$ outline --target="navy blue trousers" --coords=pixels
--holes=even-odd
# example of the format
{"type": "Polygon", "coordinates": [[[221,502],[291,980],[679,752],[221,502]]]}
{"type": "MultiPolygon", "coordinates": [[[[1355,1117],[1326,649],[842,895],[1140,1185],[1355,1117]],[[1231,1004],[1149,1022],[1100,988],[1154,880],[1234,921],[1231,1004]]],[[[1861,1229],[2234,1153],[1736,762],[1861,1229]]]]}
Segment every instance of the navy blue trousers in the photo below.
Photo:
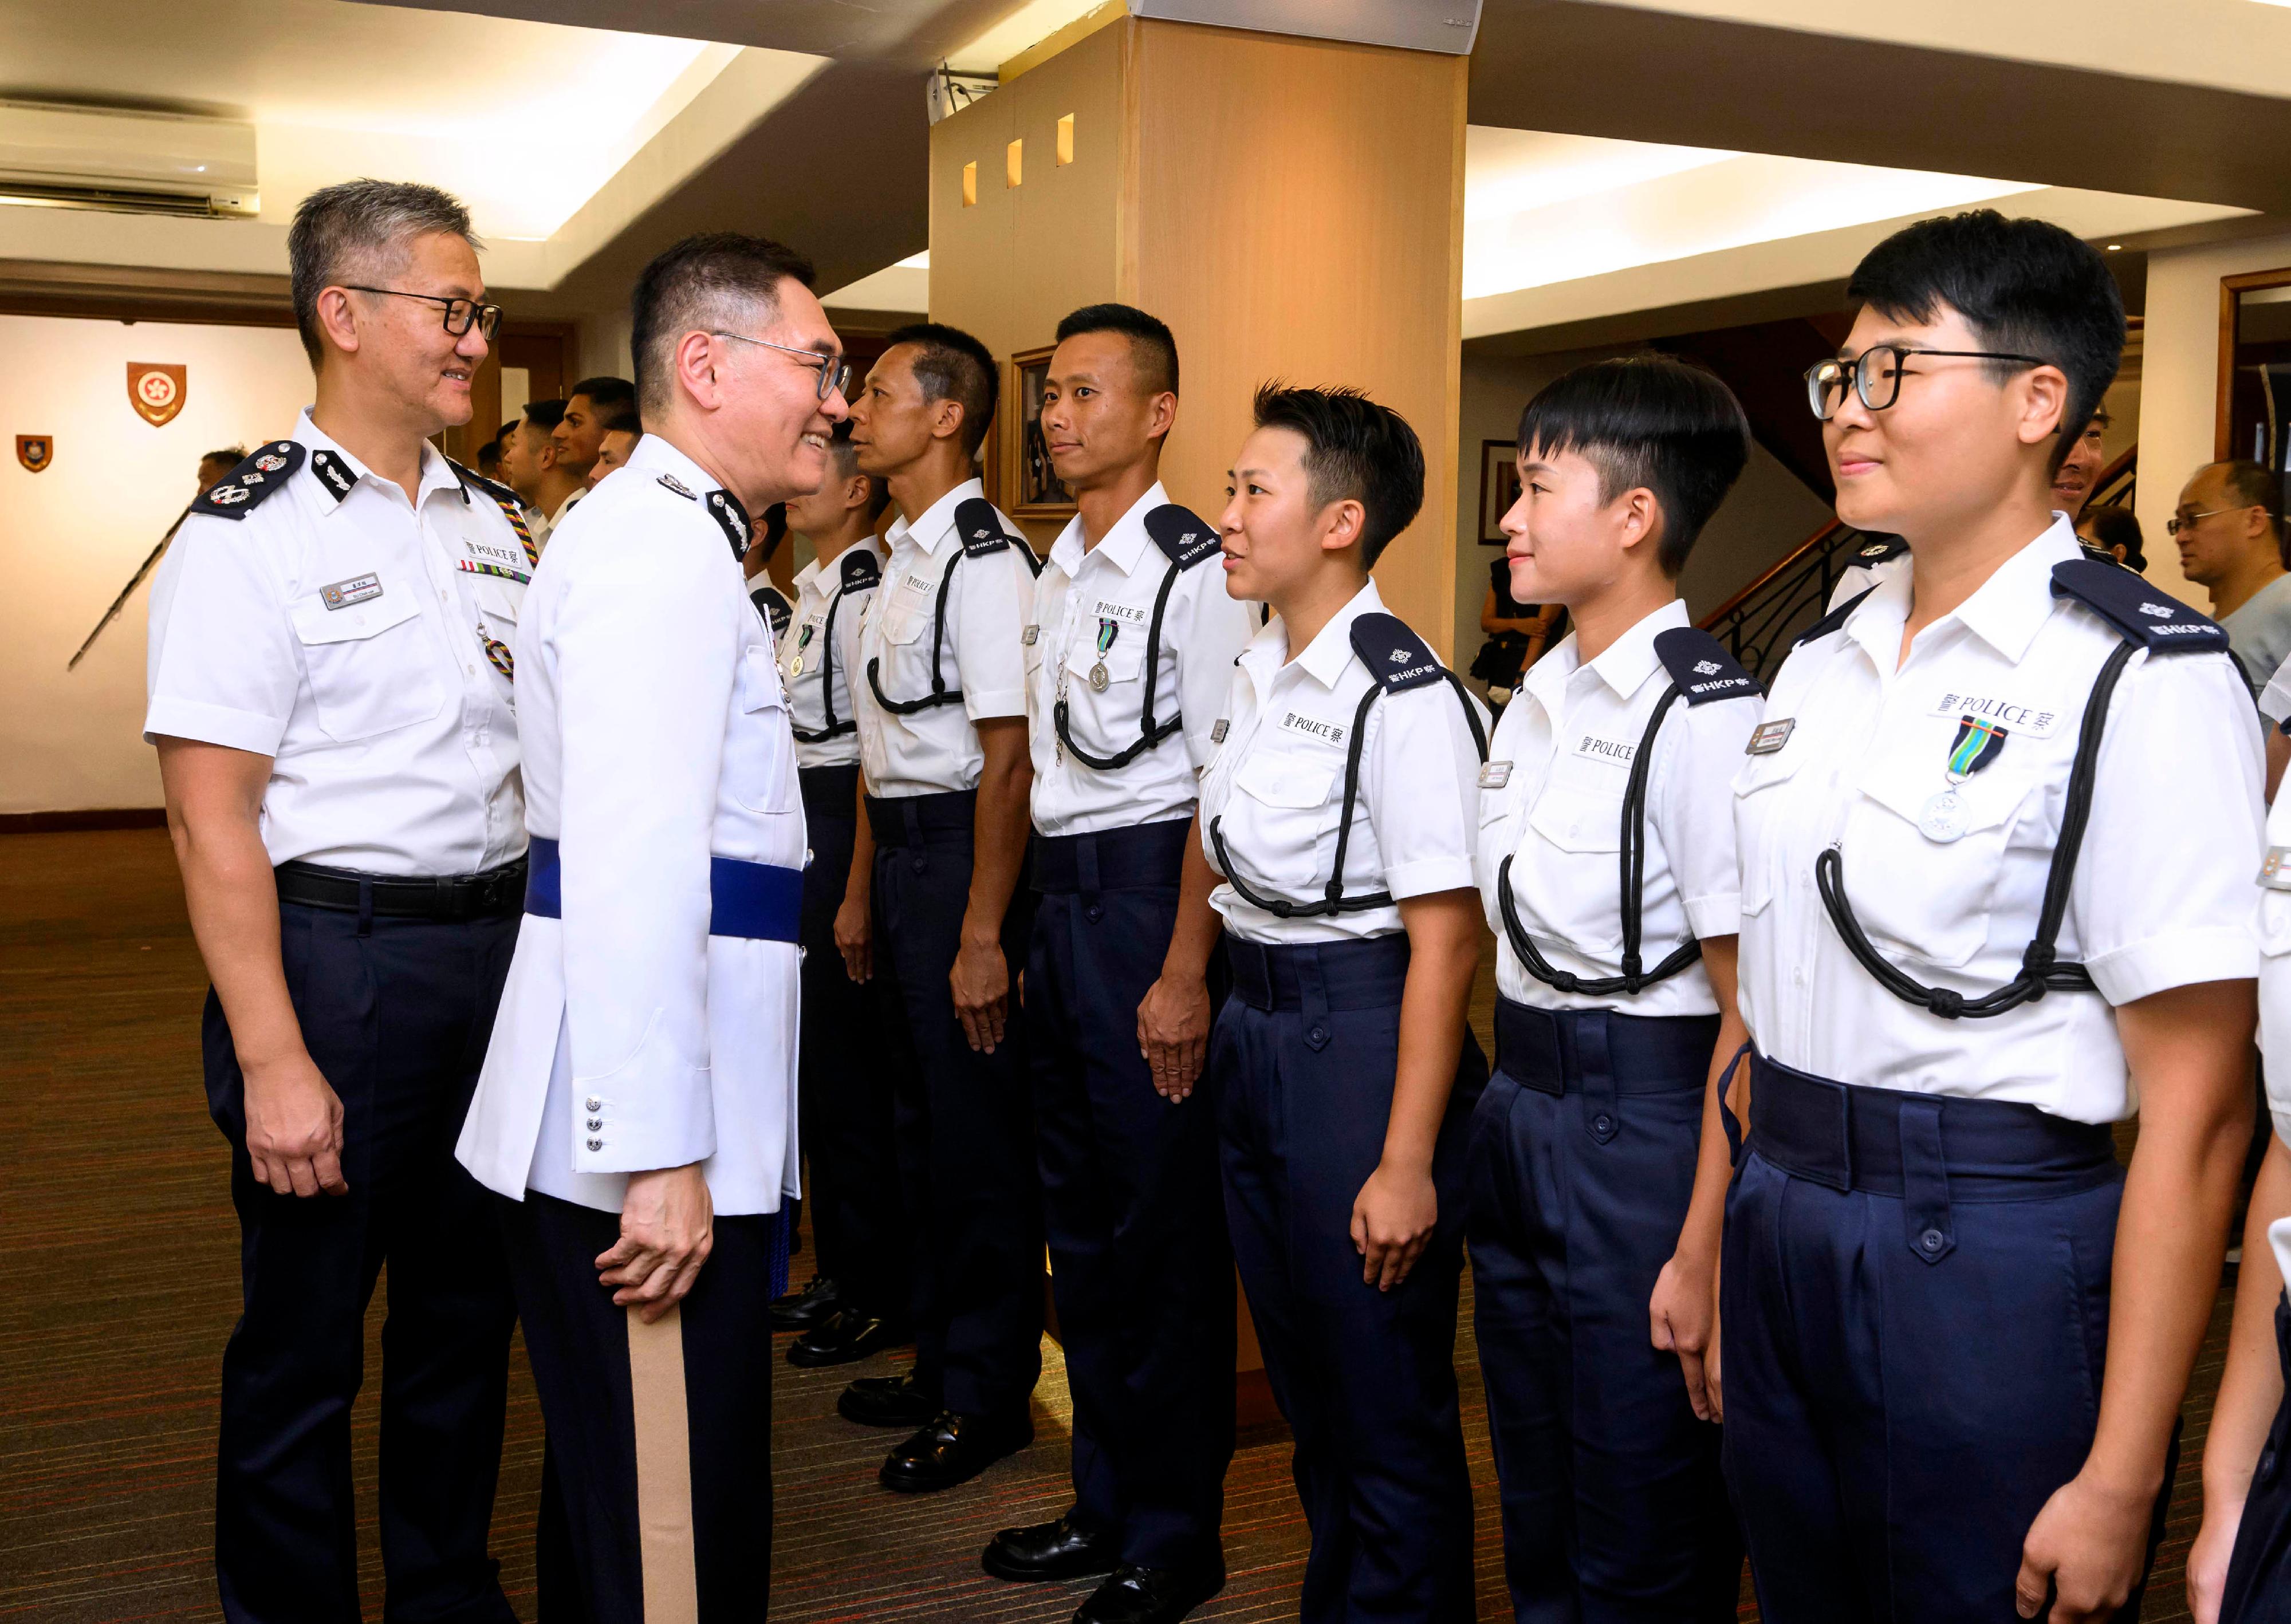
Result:
{"type": "Polygon", "coordinates": [[[342,1196],[280,1196],[254,1178],[245,1148],[245,1082],[219,1000],[209,992],[202,1028],[209,1113],[230,1145],[232,1196],[240,1224],[243,1308],[222,1357],[215,1564],[224,1615],[234,1622],[358,1620],[359,1612],[349,1411],[364,1379],[365,1313],[385,1261],[389,1276],[381,1403],[379,1521],[390,1620],[512,1620],[487,1548],[505,1413],[508,1348],[516,1313],[482,1190],[452,1156],[487,1043],[518,927],[516,916],[462,922],[378,918],[282,904],[281,953],[286,985],[309,1054],[343,1105],[342,1196]]]}
{"type": "MultiPolygon", "coordinates": [[[[2255,1466],[2223,1593],[2219,1624],[2291,1624],[2291,1380],[2287,1380],[2285,1397],[2255,1466]]],[[[2279,1300],[2275,1315],[2279,1357],[2287,1378],[2291,1378],[2291,1300],[2279,1300]]]]}
{"type": "Polygon", "coordinates": [[[1694,1417],[1676,1355],[1652,1347],[1648,1303],[1660,1271],[1675,1252],[1692,1192],[1717,1017],[1644,1017],[1605,1010],[1544,1010],[1501,1000],[1497,1011],[1498,1065],[1470,1124],[1467,1229],[1478,1346],[1500,1491],[1507,1580],[1519,1624],[1677,1624],[1735,1618],[1743,1551],[1720,1472],[1720,1429],[1694,1417]]]}
{"type": "Polygon", "coordinates": [[[1474,1617],[1473,1511],[1452,1361],[1462,1254],[1467,1126],[1487,1075],[1483,1054],[1468,1033],[1433,1162],[1440,1218],[1435,1233],[1404,1283],[1387,1293],[1367,1284],[1349,1234],[1353,1202],[1381,1157],[1395,1081],[1401,996],[1410,953],[1404,935],[1355,942],[1269,947],[1227,938],[1234,988],[1214,1027],[1208,1069],[1217,1095],[1229,1233],[1274,1394],[1295,1438],[1292,1473],[1313,1537],[1299,1608],[1303,1624],[1397,1620],[1464,1624],[1474,1617]]]}
{"type": "MultiPolygon", "coordinates": [[[[2081,1468],[2097,1427],[2121,1176],[2108,1128],[2055,1118],[2025,1105],[1843,1086],[1752,1057],[1751,1135],[1728,1197],[1722,1274],[1725,1471],[1745,1533],[1763,1617],[1773,1624],[1823,1624],[1849,1616],[1917,1624],[2014,1619],[2014,1587],[2027,1532],[2048,1497],[2081,1468]]],[[[2155,1537],[2174,1473],[2166,1464],[2155,1537]]],[[[2118,1618],[2138,1618],[2138,1594],[2118,1618]]]]}
{"type": "Polygon", "coordinates": [[[956,1414],[1013,1419],[1024,1413],[1040,1372],[1042,1318],[1042,1218],[1029,1090],[1027,1025],[1017,995],[1032,913],[1032,895],[1023,873],[1005,916],[1001,941],[1012,985],[1005,1038],[990,1055],[971,1049],[954,1011],[949,976],[957,957],[972,872],[975,792],[867,800],[876,849],[873,891],[875,972],[900,1020],[885,1023],[892,1054],[896,1148],[911,1230],[912,1319],[918,1338],[914,1378],[956,1414]]]}
{"type": "Polygon", "coordinates": [[[1033,858],[1037,903],[1025,984],[1040,1169],[1058,1325],[1074,1407],[1072,1461],[1078,1520],[1118,1533],[1124,1563],[1164,1567],[1218,1559],[1224,1478],[1234,1448],[1234,1305],[1232,1266],[1218,1177],[1216,1112],[1205,1086],[1174,1105],[1156,1091],[1137,1040],[1137,1009],[1159,976],[1175,923],[1189,819],[1073,837],[1036,837],[1033,858]]]}
{"type": "Polygon", "coordinates": [[[808,1190],[816,1272],[838,1282],[841,1305],[864,1315],[904,1323],[909,1309],[909,1226],[901,1197],[893,1137],[892,1072],[882,1035],[886,1021],[879,984],[853,982],[833,938],[834,921],[847,889],[856,830],[856,765],[801,769],[799,774],[812,859],[805,872],[800,922],[801,1025],[798,1065],[801,1142],[808,1170],[808,1190]]]}

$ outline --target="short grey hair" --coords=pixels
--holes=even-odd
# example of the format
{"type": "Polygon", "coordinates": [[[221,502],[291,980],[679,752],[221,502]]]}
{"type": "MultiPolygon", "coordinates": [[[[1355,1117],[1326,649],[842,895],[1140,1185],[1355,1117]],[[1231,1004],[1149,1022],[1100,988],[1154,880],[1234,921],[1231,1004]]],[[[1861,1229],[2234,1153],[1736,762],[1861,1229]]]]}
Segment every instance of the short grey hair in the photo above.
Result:
{"type": "Polygon", "coordinates": [[[639,410],[647,418],[664,412],[671,398],[675,346],[687,332],[727,329],[760,315],[766,326],[777,318],[780,285],[790,279],[808,288],[816,280],[812,263],[798,252],[769,238],[720,231],[690,237],[662,252],[641,272],[631,293],[631,341],[639,410]]]}
{"type": "Polygon", "coordinates": [[[293,309],[302,342],[314,368],[323,357],[316,306],[320,291],[348,275],[380,280],[396,269],[413,240],[432,233],[457,236],[478,250],[483,245],[473,231],[468,208],[450,194],[427,184],[359,179],[322,188],[305,197],[298,207],[287,239],[293,309]]]}

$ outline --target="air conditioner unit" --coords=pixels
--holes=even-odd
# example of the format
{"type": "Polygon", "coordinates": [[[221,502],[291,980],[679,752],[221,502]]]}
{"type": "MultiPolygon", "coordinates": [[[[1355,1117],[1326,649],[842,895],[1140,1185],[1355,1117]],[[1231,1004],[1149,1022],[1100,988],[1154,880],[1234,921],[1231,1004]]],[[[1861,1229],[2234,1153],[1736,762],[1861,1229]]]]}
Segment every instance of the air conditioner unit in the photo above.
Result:
{"type": "Polygon", "coordinates": [[[255,133],[253,124],[198,117],[0,100],[0,203],[207,217],[248,218],[259,212],[255,133]]]}

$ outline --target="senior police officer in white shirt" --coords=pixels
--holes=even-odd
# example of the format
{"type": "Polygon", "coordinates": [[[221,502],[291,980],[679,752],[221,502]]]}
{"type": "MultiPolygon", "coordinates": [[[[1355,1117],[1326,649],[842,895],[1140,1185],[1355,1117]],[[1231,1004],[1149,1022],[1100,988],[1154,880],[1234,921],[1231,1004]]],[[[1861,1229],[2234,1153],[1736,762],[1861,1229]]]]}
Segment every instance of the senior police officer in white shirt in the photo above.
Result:
{"type": "Polygon", "coordinates": [[[1026,1084],[1025,1016],[1015,995],[1033,906],[1024,883],[1029,783],[1021,631],[1033,592],[1034,555],[985,497],[975,463],[997,404],[997,366],[971,334],[923,323],[894,333],[851,406],[859,471],[884,479],[903,516],[890,529],[882,583],[865,606],[853,671],[865,803],[837,938],[855,975],[880,974],[903,1019],[890,1024],[901,1176],[913,1229],[915,1365],[903,1376],[860,1379],[838,1399],[840,1413],[863,1424],[914,1429],[886,1459],[880,1481],[897,1491],[930,1491],[960,1483],[1033,1439],[1027,1403],[1040,1371],[1041,1222],[1026,1084]]]}
{"type": "Polygon", "coordinates": [[[363,180],[316,191],[299,206],[287,242],[297,321],[317,373],[317,399],[288,439],[266,445],[197,501],[157,577],[150,620],[147,735],[156,744],[192,924],[213,978],[203,1038],[210,1111],[232,1147],[232,1192],[243,1234],[243,1312],[223,1355],[215,1572],[230,1620],[356,1620],[358,1588],[350,1491],[350,1408],[360,1385],[365,1307],[382,1264],[390,1266],[379,1514],[390,1609],[404,1615],[510,1620],[487,1549],[514,1309],[480,1192],[448,1155],[509,962],[526,853],[510,647],[535,553],[510,493],[448,462],[424,438],[470,417],[470,384],[501,311],[486,303],[466,210],[434,188],[363,180]]]}
{"type": "Polygon", "coordinates": [[[1025,634],[1037,908],[1025,982],[1045,1223],[1068,1379],[1075,1398],[1073,1508],[1053,1522],[1001,1532],[983,1556],[988,1572],[1023,1581],[1112,1573],[1076,1616],[1085,1620],[1175,1619],[1219,1574],[1222,1484],[1233,1448],[1234,1292],[1218,1181],[1213,1102],[1193,1092],[1214,1011],[1210,978],[1218,928],[1205,862],[1187,857],[1199,769],[1208,763],[1234,661],[1258,625],[1252,607],[1226,592],[1215,528],[1167,497],[1157,466],[1178,410],[1178,352],[1168,326],[1134,306],[1102,303],[1073,311],[1060,323],[1044,386],[1041,425],[1051,464],[1080,510],[1049,552],[1025,634]]]}
{"type": "Polygon", "coordinates": [[[496,1202],[588,1617],[610,1624],[669,1616],[730,1620],[763,1617],[770,1589],[769,1300],[784,1284],[787,1249],[781,1202],[796,1193],[797,934],[806,838],[785,695],[765,627],[742,591],[751,509],[818,486],[847,369],[800,255],[763,238],[717,234],[690,237],[655,258],[636,284],[631,336],[651,428],[628,464],[566,519],[536,578],[518,637],[533,854],[524,925],[458,1154],[496,1202]]]}
{"type": "Polygon", "coordinates": [[[2080,424],[2114,375],[2124,333],[2120,300],[2100,255],[2055,226],[1984,211],[1914,225],[1871,251],[1848,288],[1861,307],[1842,356],[1808,374],[1848,521],[1904,535],[1913,564],[1814,627],[1781,667],[1734,787],[1741,867],[1740,1007],[1753,1042],[1748,1151],[1728,1197],[1721,1280],[1725,1464],[1766,1617],[1781,1623],[1844,1616],[2107,1618],[2137,1601],[2169,1488],[2178,1406],[2210,1312],[2246,1138],[2260,752],[2220,629],[2118,567],[2087,558],[2050,495],[2062,423],[2080,424]],[[2127,1171],[2118,1169],[2108,1126],[2139,1109],[2142,1130],[2127,1171]]]}

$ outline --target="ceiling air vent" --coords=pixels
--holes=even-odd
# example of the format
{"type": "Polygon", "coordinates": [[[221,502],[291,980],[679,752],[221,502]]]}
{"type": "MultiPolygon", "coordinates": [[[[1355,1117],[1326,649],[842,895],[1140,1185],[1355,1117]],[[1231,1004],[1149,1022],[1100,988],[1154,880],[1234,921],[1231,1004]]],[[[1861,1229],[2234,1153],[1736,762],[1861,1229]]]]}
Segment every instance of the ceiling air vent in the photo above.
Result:
{"type": "Polygon", "coordinates": [[[0,203],[201,217],[251,218],[258,213],[255,132],[253,124],[197,117],[0,100],[0,203]]]}

